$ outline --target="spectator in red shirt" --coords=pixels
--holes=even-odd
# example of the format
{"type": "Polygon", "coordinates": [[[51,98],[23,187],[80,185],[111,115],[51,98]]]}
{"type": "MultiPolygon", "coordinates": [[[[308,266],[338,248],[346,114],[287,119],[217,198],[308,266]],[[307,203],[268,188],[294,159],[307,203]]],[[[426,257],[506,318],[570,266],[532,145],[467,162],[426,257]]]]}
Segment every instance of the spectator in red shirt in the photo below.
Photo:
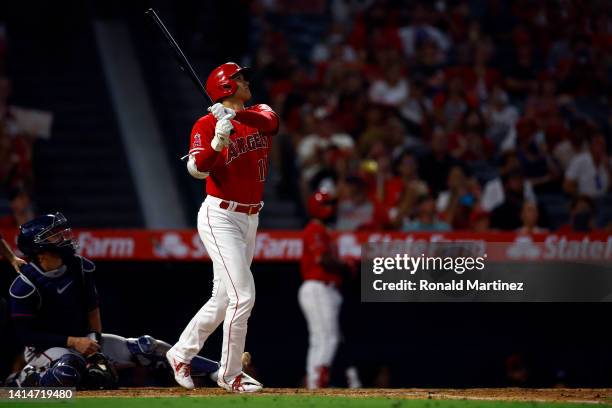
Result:
{"type": "Polygon", "coordinates": [[[596,229],[594,215],[595,217],[595,202],[588,196],[582,195],[575,198],[572,202],[570,216],[570,222],[561,226],[558,230],[560,232],[589,232],[596,229]]]}
{"type": "Polygon", "coordinates": [[[473,209],[470,215],[470,220],[471,230],[478,232],[487,232],[491,230],[490,225],[490,213],[484,210],[477,204],[473,209]]]}
{"type": "Polygon", "coordinates": [[[452,133],[449,137],[449,148],[454,158],[465,162],[469,162],[487,160],[490,156],[494,148],[492,143],[485,136],[486,126],[482,114],[477,110],[468,110],[463,116],[460,123],[460,132],[452,133]]]}
{"type": "Polygon", "coordinates": [[[550,117],[558,115],[559,111],[559,104],[557,94],[557,85],[553,78],[548,75],[542,75],[537,85],[529,95],[525,103],[524,110],[524,117],[536,119],[539,117],[550,117]]]}

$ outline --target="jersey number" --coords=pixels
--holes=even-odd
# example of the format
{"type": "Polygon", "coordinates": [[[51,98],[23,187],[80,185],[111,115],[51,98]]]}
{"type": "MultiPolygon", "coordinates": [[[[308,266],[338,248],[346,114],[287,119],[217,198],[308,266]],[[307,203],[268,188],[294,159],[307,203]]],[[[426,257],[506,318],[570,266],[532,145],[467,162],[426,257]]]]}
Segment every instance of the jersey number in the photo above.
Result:
{"type": "Polygon", "coordinates": [[[264,182],[265,180],[267,175],[268,167],[268,163],[267,156],[258,160],[259,180],[257,181],[264,182]]]}

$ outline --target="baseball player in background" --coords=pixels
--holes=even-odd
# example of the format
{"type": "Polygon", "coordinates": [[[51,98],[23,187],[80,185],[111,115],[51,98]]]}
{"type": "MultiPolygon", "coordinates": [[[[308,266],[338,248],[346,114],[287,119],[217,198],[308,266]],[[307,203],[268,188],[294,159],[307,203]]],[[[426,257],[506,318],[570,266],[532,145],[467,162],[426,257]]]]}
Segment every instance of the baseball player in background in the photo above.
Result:
{"type": "Polygon", "coordinates": [[[307,204],[308,210],[312,218],[305,228],[303,238],[303,253],[301,261],[301,271],[303,282],[298,293],[298,301],[306,319],[309,333],[309,344],[306,367],[307,375],[307,385],[309,389],[323,388],[329,386],[330,369],[341,337],[339,320],[342,301],[342,296],[339,289],[343,281],[343,273],[346,269],[346,265],[337,258],[336,249],[325,223],[332,221],[335,215],[336,200],[333,193],[320,190],[310,197],[307,204]]]}
{"type": "Polygon", "coordinates": [[[195,178],[206,180],[206,197],[199,210],[197,222],[198,233],[212,260],[214,277],[211,297],[189,322],[177,342],[167,353],[168,360],[173,368],[176,381],[185,388],[195,388],[190,374],[192,359],[197,355],[212,332],[223,322],[223,343],[217,384],[231,392],[255,392],[262,389],[262,384],[243,373],[241,359],[245,346],[248,319],[255,301],[255,284],[250,268],[254,253],[258,214],[263,206],[262,198],[272,138],[278,131],[279,119],[268,105],[244,106],[251,97],[249,87],[249,69],[230,62],[215,68],[206,81],[206,91],[215,104],[209,108],[210,113],[197,121],[192,130],[187,165],[188,172],[195,178]]]}
{"type": "MultiPolygon", "coordinates": [[[[66,218],[60,213],[40,216],[20,226],[18,246],[30,262],[23,262],[18,269],[19,275],[13,282],[9,291],[10,314],[19,339],[25,347],[25,367],[19,367],[6,383],[12,386],[59,386],[97,389],[102,388],[114,388],[118,382],[117,369],[139,367],[170,372],[165,357],[169,344],[146,335],[138,338],[127,338],[111,334],[103,334],[97,291],[93,275],[95,266],[93,262],[76,254],[76,246],[66,218]]],[[[218,363],[198,356],[196,367],[199,375],[213,374],[218,369],[218,363]]]]}

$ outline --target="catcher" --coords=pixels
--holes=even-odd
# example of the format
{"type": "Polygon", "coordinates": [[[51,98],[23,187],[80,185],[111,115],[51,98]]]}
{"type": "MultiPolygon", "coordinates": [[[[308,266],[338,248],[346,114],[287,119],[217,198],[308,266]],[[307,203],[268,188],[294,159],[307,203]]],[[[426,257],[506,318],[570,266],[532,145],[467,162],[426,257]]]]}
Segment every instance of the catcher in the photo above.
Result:
{"type": "MultiPolygon", "coordinates": [[[[8,378],[7,385],[14,386],[77,387],[87,389],[100,389],[115,388],[118,381],[117,369],[141,366],[157,370],[162,369],[169,375],[171,371],[165,360],[165,354],[171,345],[146,335],[138,338],[126,338],[110,334],[103,334],[97,291],[93,276],[95,266],[93,262],[76,254],[76,246],[66,218],[60,213],[38,217],[24,224],[20,228],[17,245],[30,262],[19,265],[20,274],[11,285],[9,292],[10,314],[19,339],[25,347],[25,367],[8,378]]],[[[194,375],[214,374],[218,369],[219,363],[198,356],[193,361],[194,375]]]]}

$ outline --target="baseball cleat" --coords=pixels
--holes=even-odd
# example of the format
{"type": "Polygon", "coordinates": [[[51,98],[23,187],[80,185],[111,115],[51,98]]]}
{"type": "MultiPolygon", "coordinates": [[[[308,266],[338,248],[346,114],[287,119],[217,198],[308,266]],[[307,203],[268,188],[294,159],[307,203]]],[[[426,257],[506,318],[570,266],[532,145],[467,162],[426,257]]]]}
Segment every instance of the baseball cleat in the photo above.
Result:
{"type": "Polygon", "coordinates": [[[179,385],[187,389],[194,389],[195,387],[193,380],[191,376],[191,364],[180,361],[175,355],[172,349],[171,349],[166,353],[166,357],[174,374],[174,378],[179,385]]]}
{"type": "Polygon", "coordinates": [[[345,373],[347,381],[348,387],[349,388],[362,388],[362,383],[359,377],[359,373],[356,367],[355,366],[351,366],[346,369],[345,373]]]}
{"type": "Polygon", "coordinates": [[[230,392],[241,393],[252,393],[262,391],[263,385],[251,377],[244,373],[240,373],[231,383],[226,383],[218,380],[218,385],[223,388],[230,392]]]}
{"type": "MultiPolygon", "coordinates": [[[[242,355],[241,360],[243,372],[245,371],[250,363],[252,358],[249,352],[244,352],[242,355]]],[[[214,382],[218,382],[218,374],[219,370],[217,370],[209,374],[209,378],[214,382]]]]}

